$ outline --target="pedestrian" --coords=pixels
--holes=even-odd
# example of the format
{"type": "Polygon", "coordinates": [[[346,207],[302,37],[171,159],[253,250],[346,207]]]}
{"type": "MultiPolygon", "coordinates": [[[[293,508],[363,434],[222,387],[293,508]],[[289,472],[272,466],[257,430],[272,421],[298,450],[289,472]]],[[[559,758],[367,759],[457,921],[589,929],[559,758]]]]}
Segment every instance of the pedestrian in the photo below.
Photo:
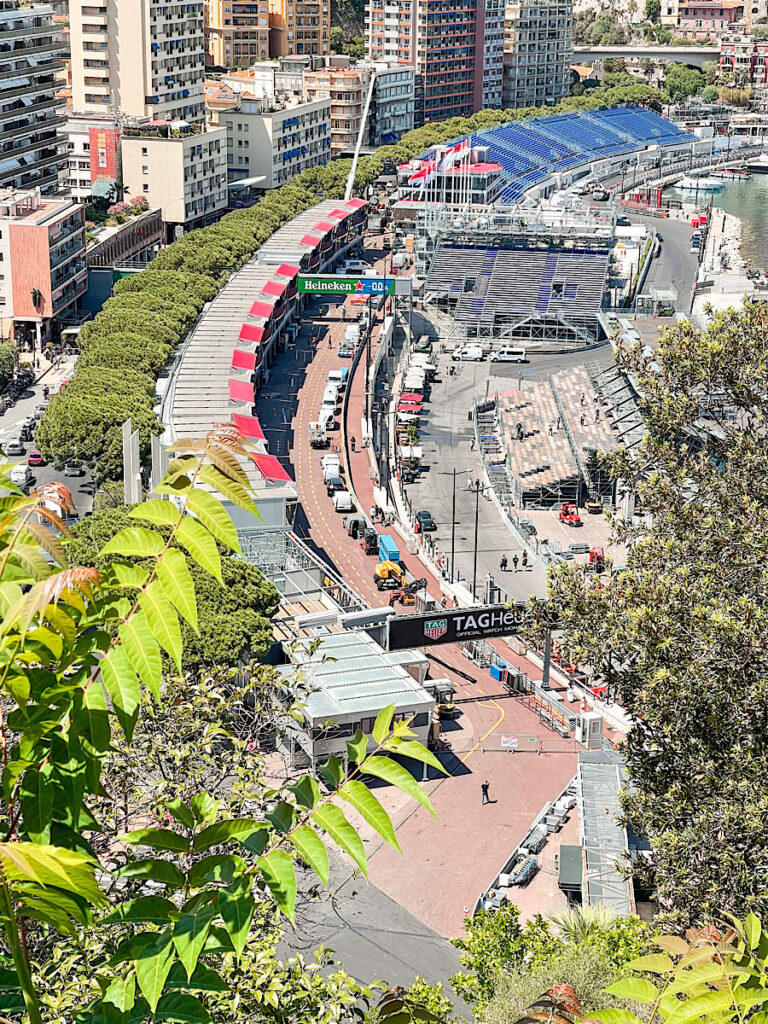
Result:
{"type": "Polygon", "coordinates": [[[580,417],[580,422],[581,426],[584,426],[585,424],[585,416],[583,412],[580,417]]]}
{"type": "Polygon", "coordinates": [[[346,310],[344,305],[342,305],[341,309],[341,313],[342,321],[346,321],[346,310]]]}
{"type": "Polygon", "coordinates": [[[580,402],[581,406],[584,406],[586,401],[585,394],[586,393],[582,392],[580,402]]]}
{"type": "Polygon", "coordinates": [[[328,348],[331,349],[332,349],[333,345],[332,343],[332,339],[329,335],[328,344],[328,348]]]}
{"type": "Polygon", "coordinates": [[[561,428],[561,417],[559,416],[557,417],[556,426],[556,430],[559,432],[561,428]]]}
{"type": "Polygon", "coordinates": [[[514,572],[518,572],[518,563],[519,561],[517,553],[515,553],[512,560],[513,564],[514,572]]]}
{"type": "Polygon", "coordinates": [[[352,436],[350,441],[352,454],[356,452],[356,440],[354,436],[352,436]]]}
{"type": "Polygon", "coordinates": [[[598,406],[595,411],[595,423],[599,422],[600,418],[600,409],[598,406]]]}
{"type": "Polygon", "coordinates": [[[551,421],[549,424],[549,436],[552,437],[554,433],[554,425],[551,421]]]}
{"type": "Polygon", "coordinates": [[[501,557],[500,564],[500,570],[503,572],[507,571],[507,567],[508,563],[507,557],[505,554],[501,557]]]}
{"type": "Polygon", "coordinates": [[[493,579],[492,575],[489,571],[486,576],[486,586],[489,587],[493,584],[493,579]]]}
{"type": "Polygon", "coordinates": [[[474,489],[477,491],[481,490],[480,489],[480,482],[479,478],[476,478],[474,482],[474,489]]]}
{"type": "Polygon", "coordinates": [[[448,607],[447,606],[447,599],[446,595],[443,594],[441,598],[441,606],[444,608],[448,607]]]}
{"type": "Polygon", "coordinates": [[[485,805],[486,803],[490,803],[489,794],[489,783],[486,779],[481,785],[481,805],[485,805]]]}
{"type": "Polygon", "coordinates": [[[528,564],[528,559],[527,552],[528,551],[524,550],[522,556],[522,565],[523,569],[527,568],[528,564]]]}
{"type": "Polygon", "coordinates": [[[470,450],[474,452],[475,446],[475,438],[474,435],[471,439],[470,446],[470,450]]]}
{"type": "Polygon", "coordinates": [[[376,523],[376,512],[377,510],[375,506],[371,506],[370,511],[370,518],[372,523],[376,523]]]}

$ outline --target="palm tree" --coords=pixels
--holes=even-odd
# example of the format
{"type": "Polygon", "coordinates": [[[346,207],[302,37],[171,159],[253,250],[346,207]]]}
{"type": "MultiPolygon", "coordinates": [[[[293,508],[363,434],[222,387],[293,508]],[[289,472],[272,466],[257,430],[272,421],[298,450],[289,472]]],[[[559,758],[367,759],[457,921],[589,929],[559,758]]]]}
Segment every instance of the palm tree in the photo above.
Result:
{"type": "Polygon", "coordinates": [[[607,904],[598,903],[585,906],[566,906],[554,909],[545,915],[547,920],[554,926],[562,943],[577,943],[597,934],[611,929],[618,918],[617,912],[607,904]]]}

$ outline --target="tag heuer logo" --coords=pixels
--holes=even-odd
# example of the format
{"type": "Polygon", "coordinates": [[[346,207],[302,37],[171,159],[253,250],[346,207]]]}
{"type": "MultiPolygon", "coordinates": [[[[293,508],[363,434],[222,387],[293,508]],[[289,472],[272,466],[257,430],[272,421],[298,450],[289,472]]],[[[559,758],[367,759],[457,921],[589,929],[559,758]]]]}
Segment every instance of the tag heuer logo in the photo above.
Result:
{"type": "Polygon", "coordinates": [[[446,634],[448,629],[447,623],[447,619],[437,619],[426,622],[424,626],[424,635],[433,640],[436,640],[446,634]]]}

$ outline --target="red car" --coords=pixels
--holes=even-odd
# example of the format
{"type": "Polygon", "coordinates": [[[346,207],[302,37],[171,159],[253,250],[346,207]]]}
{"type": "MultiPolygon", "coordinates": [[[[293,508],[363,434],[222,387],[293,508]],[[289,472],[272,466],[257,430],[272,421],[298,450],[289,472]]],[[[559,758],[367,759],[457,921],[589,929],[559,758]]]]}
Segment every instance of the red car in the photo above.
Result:
{"type": "Polygon", "coordinates": [[[44,460],[40,452],[34,449],[29,452],[28,458],[28,466],[44,466],[44,460]]]}

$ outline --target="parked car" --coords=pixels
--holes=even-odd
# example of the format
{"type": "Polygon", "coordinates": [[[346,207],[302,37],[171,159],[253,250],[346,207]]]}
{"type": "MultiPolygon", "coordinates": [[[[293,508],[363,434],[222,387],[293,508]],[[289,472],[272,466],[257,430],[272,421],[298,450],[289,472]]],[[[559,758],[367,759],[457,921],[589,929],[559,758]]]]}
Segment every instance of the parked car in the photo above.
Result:
{"type": "Polygon", "coordinates": [[[616,219],[616,226],[626,227],[631,226],[630,219],[625,215],[619,215],[616,219]]]}
{"type": "Polygon", "coordinates": [[[437,530],[437,526],[431,513],[425,509],[416,513],[416,521],[420,528],[421,532],[431,532],[437,530]]]}
{"type": "Polygon", "coordinates": [[[583,196],[589,193],[590,189],[589,185],[585,183],[579,183],[571,187],[571,193],[577,196],[583,196]]]}
{"type": "Polygon", "coordinates": [[[604,188],[600,187],[596,187],[592,192],[592,198],[596,201],[600,202],[605,201],[609,198],[609,194],[604,188]]]}
{"type": "Polygon", "coordinates": [[[337,475],[330,475],[326,481],[327,492],[329,496],[333,496],[334,492],[345,490],[345,485],[341,477],[337,475]]]}
{"type": "Polygon", "coordinates": [[[64,473],[64,477],[79,477],[84,475],[84,468],[78,462],[70,461],[65,464],[64,473]]]}
{"type": "Polygon", "coordinates": [[[24,447],[19,438],[11,438],[5,445],[5,453],[9,456],[22,456],[26,453],[24,447]]]}
{"type": "Polygon", "coordinates": [[[27,464],[30,466],[43,466],[45,463],[42,455],[37,449],[32,449],[29,453],[27,460],[27,464]]]}
{"type": "Polygon", "coordinates": [[[36,406],[35,411],[35,418],[38,422],[47,410],[47,403],[43,403],[36,406]]]}

